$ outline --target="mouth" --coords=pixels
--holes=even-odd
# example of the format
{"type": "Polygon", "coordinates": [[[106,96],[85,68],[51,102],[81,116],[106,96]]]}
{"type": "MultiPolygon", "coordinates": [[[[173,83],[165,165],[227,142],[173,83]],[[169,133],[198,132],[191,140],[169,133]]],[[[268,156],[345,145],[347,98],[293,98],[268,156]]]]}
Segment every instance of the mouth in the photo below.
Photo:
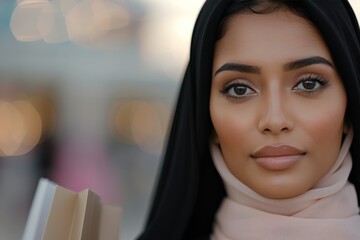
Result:
{"type": "Polygon", "coordinates": [[[291,146],[283,145],[278,146],[267,146],[263,147],[258,150],[253,154],[251,156],[255,161],[258,164],[262,167],[268,170],[277,171],[285,170],[290,168],[302,159],[306,152],[291,146]]]}

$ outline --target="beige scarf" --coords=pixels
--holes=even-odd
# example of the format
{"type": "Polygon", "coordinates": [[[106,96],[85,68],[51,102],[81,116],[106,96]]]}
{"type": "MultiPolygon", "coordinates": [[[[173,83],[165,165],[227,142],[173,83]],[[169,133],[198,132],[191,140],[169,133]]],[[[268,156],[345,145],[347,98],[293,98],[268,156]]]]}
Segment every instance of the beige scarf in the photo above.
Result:
{"type": "Polygon", "coordinates": [[[218,146],[214,144],[211,147],[213,161],[224,182],[228,197],[224,199],[217,213],[214,225],[214,229],[211,239],[216,240],[320,240],[360,240],[360,218],[356,192],[354,186],[347,181],[352,167],[352,161],[349,149],[354,135],[351,130],[345,139],[336,162],[327,175],[313,188],[301,195],[293,198],[277,200],[266,198],[256,193],[233,176],[225,164],[222,155],[218,146]]]}

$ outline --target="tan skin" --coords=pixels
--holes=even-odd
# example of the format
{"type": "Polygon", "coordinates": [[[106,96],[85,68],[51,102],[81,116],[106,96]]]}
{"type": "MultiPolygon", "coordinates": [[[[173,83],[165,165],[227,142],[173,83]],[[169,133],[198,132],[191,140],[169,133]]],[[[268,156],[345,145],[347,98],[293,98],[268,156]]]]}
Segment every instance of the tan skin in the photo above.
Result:
{"type": "MultiPolygon", "coordinates": [[[[225,162],[234,176],[257,193],[267,198],[280,199],[295,197],[309,190],[325,176],[336,160],[341,146],[342,133],[346,132],[344,121],[346,105],[346,94],[342,82],[337,73],[328,49],[318,32],[309,22],[287,10],[283,9],[267,14],[242,13],[233,16],[227,24],[225,34],[216,44],[213,65],[213,75],[210,100],[210,112],[216,135],[216,140],[220,145],[225,162]],[[295,161],[282,167],[265,167],[259,164],[254,156],[256,152],[265,147],[277,147],[286,145],[298,150],[295,161]]],[[[274,162],[282,161],[281,157],[266,156],[264,162],[269,159],[274,162]]]]}

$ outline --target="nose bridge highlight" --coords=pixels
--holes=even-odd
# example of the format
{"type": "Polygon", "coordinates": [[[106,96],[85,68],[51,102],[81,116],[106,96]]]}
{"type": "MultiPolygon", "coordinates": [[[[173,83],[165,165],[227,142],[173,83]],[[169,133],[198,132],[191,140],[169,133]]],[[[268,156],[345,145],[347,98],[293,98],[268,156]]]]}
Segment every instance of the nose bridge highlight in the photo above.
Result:
{"type": "Polygon", "coordinates": [[[259,130],[263,132],[270,132],[274,134],[278,134],[284,131],[289,131],[292,126],[290,117],[287,111],[287,107],[288,103],[286,99],[285,94],[281,93],[281,91],[269,91],[268,93],[263,95],[262,104],[262,110],[260,114],[259,125],[259,130]]]}

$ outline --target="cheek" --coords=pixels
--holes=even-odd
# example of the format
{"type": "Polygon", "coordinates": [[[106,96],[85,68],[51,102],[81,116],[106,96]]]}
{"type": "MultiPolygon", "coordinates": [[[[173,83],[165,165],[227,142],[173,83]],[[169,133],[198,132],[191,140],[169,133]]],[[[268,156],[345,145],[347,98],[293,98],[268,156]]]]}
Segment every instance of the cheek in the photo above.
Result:
{"type": "Polygon", "coordinates": [[[328,97],[326,101],[322,101],[314,102],[310,109],[308,105],[306,109],[299,105],[299,112],[304,112],[304,114],[297,114],[296,120],[297,122],[298,131],[296,131],[309,154],[311,161],[307,163],[309,168],[309,174],[312,170],[314,172],[308,176],[312,176],[315,183],[328,172],[337,158],[341,145],[341,141],[344,128],[344,118],[346,107],[346,101],[345,97],[341,98],[337,97],[336,101],[332,101],[328,97]]]}
{"type": "Polygon", "coordinates": [[[242,107],[234,105],[224,104],[220,101],[213,102],[212,101],[210,105],[210,110],[211,118],[214,128],[219,140],[223,143],[240,146],[246,142],[245,140],[253,130],[254,126],[254,117],[250,114],[242,114],[248,111],[242,107]]]}
{"type": "Polygon", "coordinates": [[[240,109],[233,107],[225,106],[227,105],[218,103],[216,104],[211,104],[210,112],[215,132],[217,137],[216,140],[220,145],[225,162],[232,174],[241,181],[246,182],[244,178],[248,178],[242,170],[245,169],[249,172],[249,165],[247,160],[250,153],[251,139],[250,135],[254,134],[254,118],[249,114],[242,114],[244,109],[240,109]]]}
{"type": "Polygon", "coordinates": [[[334,103],[326,101],[313,105],[310,110],[308,106],[305,110],[297,112],[297,124],[302,130],[307,132],[307,135],[311,137],[312,141],[311,142],[319,144],[324,143],[338,143],[341,138],[344,128],[344,118],[346,107],[346,100],[337,98],[338,101],[334,103]]]}

